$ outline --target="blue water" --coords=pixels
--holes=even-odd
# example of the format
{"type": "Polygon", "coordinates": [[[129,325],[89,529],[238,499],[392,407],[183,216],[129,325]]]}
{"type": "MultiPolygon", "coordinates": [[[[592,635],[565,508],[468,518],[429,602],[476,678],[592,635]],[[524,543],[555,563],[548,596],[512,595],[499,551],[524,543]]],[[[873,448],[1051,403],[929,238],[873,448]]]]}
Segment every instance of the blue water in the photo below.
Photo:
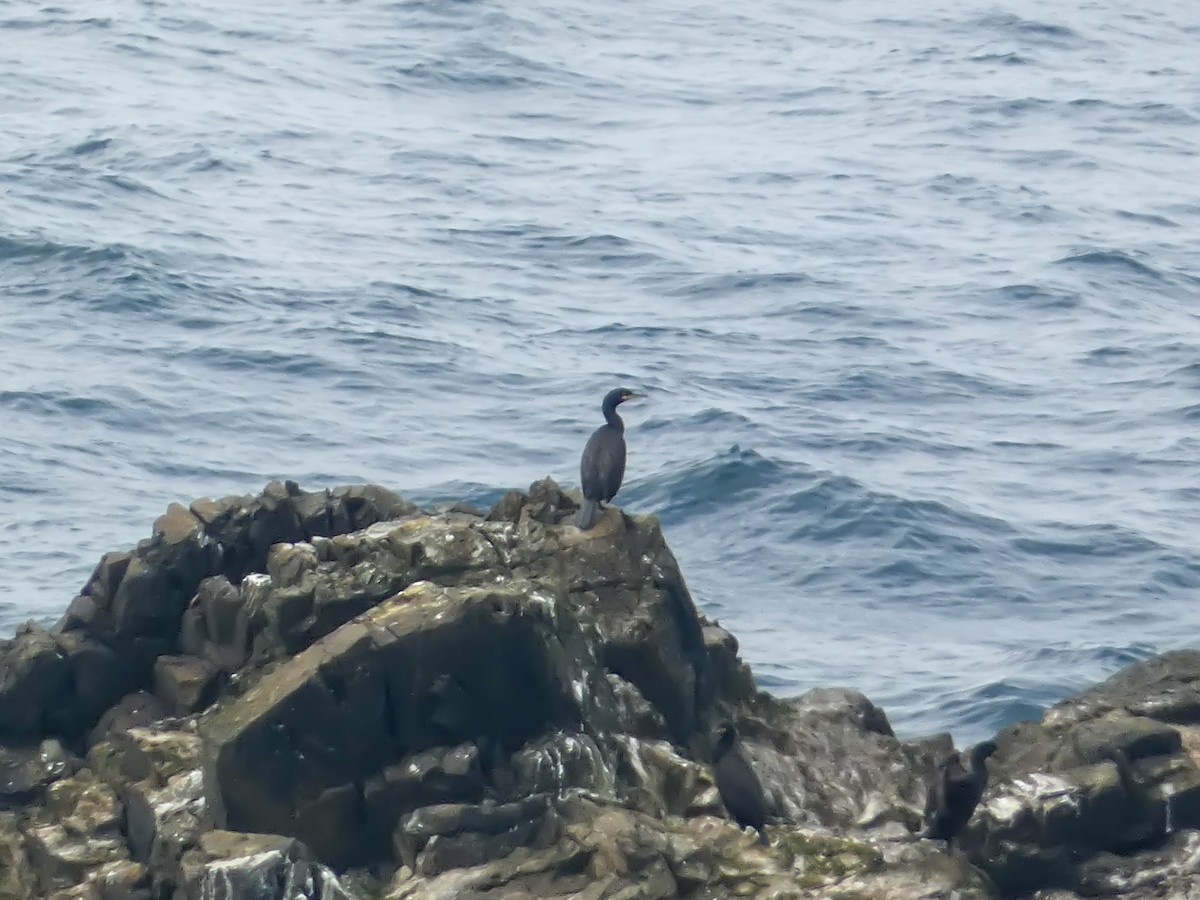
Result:
{"type": "Polygon", "coordinates": [[[258,490],[271,477],[294,477],[307,487],[376,480],[421,501],[464,498],[484,503],[549,473],[570,486],[604,391],[618,384],[650,391],[652,399],[628,408],[630,459],[624,506],[659,514],[696,596],[737,635],[763,686],[785,695],[832,683],[862,688],[906,735],[946,729],[969,741],[1149,654],[1200,640],[1200,8],[1192,3],[1041,2],[680,2],[283,0],[263,7],[229,1],[98,0],[78,9],[7,0],[0,20],[0,632],[29,617],[54,620],[104,551],[134,544],[171,500],[258,490]]]}

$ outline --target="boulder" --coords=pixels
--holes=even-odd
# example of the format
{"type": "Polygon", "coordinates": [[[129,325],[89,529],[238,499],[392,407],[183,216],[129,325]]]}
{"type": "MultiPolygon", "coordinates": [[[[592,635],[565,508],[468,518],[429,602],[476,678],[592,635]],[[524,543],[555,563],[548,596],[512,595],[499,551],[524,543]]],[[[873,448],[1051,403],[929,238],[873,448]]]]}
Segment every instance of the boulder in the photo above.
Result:
{"type": "Polygon", "coordinates": [[[485,736],[508,754],[551,726],[603,728],[615,720],[615,703],[569,603],[538,585],[514,579],[490,587],[444,588],[427,581],[418,583],[347,624],[267,674],[242,696],[219,705],[203,717],[205,782],[211,813],[220,828],[289,833],[303,839],[321,858],[343,866],[379,853],[390,840],[390,828],[381,834],[363,814],[362,783],[430,748],[454,746],[485,736]]]}
{"type": "Polygon", "coordinates": [[[508,522],[515,524],[520,520],[521,512],[528,498],[524,492],[518,491],[508,491],[490,508],[485,518],[489,521],[508,522]]]}
{"type": "Polygon", "coordinates": [[[87,738],[90,746],[134,728],[149,726],[169,715],[169,710],[162,700],[152,694],[140,691],[125,696],[115,705],[103,714],[87,738]]]}
{"type": "Polygon", "coordinates": [[[37,739],[45,734],[48,712],[71,687],[71,669],[65,655],[52,635],[32,620],[22,627],[0,655],[0,741],[37,739]]]}
{"type": "Polygon", "coordinates": [[[116,593],[133,557],[132,553],[119,551],[104,554],[90,577],[81,594],[90,598],[99,610],[110,610],[116,593]]]}
{"type": "Polygon", "coordinates": [[[146,864],[152,872],[154,885],[177,885],[179,862],[184,853],[196,844],[203,830],[205,806],[202,779],[199,770],[188,770],[171,776],[161,787],[150,780],[130,784],[122,793],[125,801],[128,842],[133,858],[146,864]]]}
{"type": "Polygon", "coordinates": [[[200,768],[200,739],[194,731],[161,725],[130,728],[93,747],[88,756],[89,766],[114,789],[125,810],[125,832],[131,857],[148,867],[148,880],[158,894],[168,893],[178,885],[180,859],[198,840],[205,827],[205,809],[203,783],[200,768]]]}
{"type": "Polygon", "coordinates": [[[205,833],[196,847],[184,856],[182,864],[182,884],[175,896],[180,900],[293,900],[353,900],[330,870],[314,861],[306,847],[296,839],[266,834],[241,834],[218,830],[205,833]]]}
{"type": "Polygon", "coordinates": [[[723,815],[723,808],[717,794],[711,767],[683,757],[669,742],[661,740],[645,740],[626,735],[619,739],[620,752],[618,757],[617,778],[623,800],[632,807],[653,816],[723,815]]]}
{"type": "Polygon", "coordinates": [[[162,701],[171,716],[185,716],[202,710],[215,700],[220,683],[221,670],[211,662],[192,656],[160,656],[155,663],[154,674],[154,693],[162,701]]]}
{"type": "Polygon", "coordinates": [[[0,808],[28,802],[39,799],[47,787],[56,781],[73,773],[79,767],[79,761],[70,755],[57,739],[46,739],[37,744],[9,746],[0,744],[0,808]]]}
{"type": "Polygon", "coordinates": [[[434,804],[456,802],[474,802],[482,799],[485,791],[485,778],[480,764],[478,747],[471,741],[454,747],[434,748],[414,754],[402,763],[386,766],[381,772],[366,779],[363,790],[365,814],[373,831],[386,832],[397,820],[397,810],[413,809],[434,804]]]}
{"type": "Polygon", "coordinates": [[[1180,651],[1134,665],[1100,685],[1047,711],[1039,724],[1025,721],[998,734],[999,751],[991,760],[995,771],[978,813],[963,838],[963,846],[1004,892],[1013,892],[1053,886],[1091,896],[1121,896],[1133,885],[1164,882],[1200,872],[1200,857],[1188,837],[1176,833],[1200,827],[1200,773],[1193,750],[1200,745],[1200,652],[1180,651]]]}
{"type": "Polygon", "coordinates": [[[80,737],[122,698],[138,692],[144,681],[144,661],[141,654],[148,648],[144,643],[135,648],[128,646],[118,649],[81,629],[64,632],[56,636],[56,641],[68,661],[71,674],[71,689],[49,713],[47,724],[52,733],[66,735],[73,739],[80,737]]]}
{"type": "Polygon", "coordinates": [[[185,612],[181,629],[181,648],[190,655],[204,659],[224,673],[233,673],[245,665],[249,653],[251,630],[251,607],[246,603],[255,574],[244,578],[241,587],[236,587],[223,575],[211,577],[201,581],[196,595],[185,612]]]}
{"type": "MultiPolygon", "coordinates": [[[[11,641],[0,643],[0,741],[30,741],[52,734],[74,741],[89,733],[103,713],[128,694],[152,689],[156,659],[194,641],[200,646],[186,651],[216,664],[229,674],[242,667],[249,652],[249,624],[214,608],[204,626],[214,630],[212,642],[199,632],[193,600],[202,581],[217,574],[238,585],[246,575],[266,572],[269,549],[278,543],[302,541],[360,530],[368,525],[417,513],[416,507],[386,489],[371,485],[350,486],[308,495],[293,483],[271,482],[259,496],[196,501],[189,508],[175,503],[154,524],[151,536],[131,552],[106,553],[52,633],[30,622],[11,641]]],[[[233,589],[240,608],[242,591],[233,589]]]]}
{"type": "Polygon", "coordinates": [[[112,623],[116,635],[127,641],[137,637],[158,637],[170,639],[178,632],[179,620],[186,604],[193,595],[200,580],[211,573],[216,564],[212,544],[204,533],[202,523],[180,504],[172,504],[166,513],[156,521],[152,538],[139,547],[129,562],[112,599],[112,623]]]}
{"type": "Polygon", "coordinates": [[[796,698],[782,702],[764,694],[743,707],[737,720],[745,752],[757,771],[767,794],[769,813],[787,821],[834,828],[873,827],[891,823],[917,827],[927,792],[927,773],[932,773],[938,760],[933,749],[925,744],[902,742],[895,737],[884,713],[858,692],[844,689],[815,689],[796,698]]]}
{"type": "Polygon", "coordinates": [[[134,782],[148,781],[157,786],[166,785],[175,775],[199,769],[201,754],[201,742],[193,723],[174,724],[162,722],[149,726],[133,727],[113,734],[106,740],[93,746],[88,753],[87,765],[105,781],[120,790],[134,782]]]}
{"type": "Polygon", "coordinates": [[[44,807],[35,810],[24,828],[31,868],[42,891],[48,893],[71,888],[87,880],[106,865],[128,859],[128,851],[121,833],[121,808],[111,787],[97,779],[89,769],[82,769],[76,775],[57,781],[48,789],[44,807]]]}

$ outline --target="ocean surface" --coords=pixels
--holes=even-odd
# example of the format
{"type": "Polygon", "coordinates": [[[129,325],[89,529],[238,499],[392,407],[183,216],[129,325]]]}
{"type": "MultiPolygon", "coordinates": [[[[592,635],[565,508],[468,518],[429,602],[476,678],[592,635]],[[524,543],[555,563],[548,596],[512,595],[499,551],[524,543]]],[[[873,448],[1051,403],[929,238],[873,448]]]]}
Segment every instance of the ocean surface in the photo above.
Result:
{"type": "Polygon", "coordinates": [[[651,394],[628,411],[630,458],[622,506],[659,515],[698,601],[736,635],[762,686],[784,696],[835,683],[862,689],[906,736],[950,729],[960,742],[978,739],[1149,654],[1200,642],[1200,9],[1195,3],[764,0],[757,4],[680,1],[285,0],[262,7],[230,0],[101,0],[71,7],[7,0],[0,12],[0,631],[56,619],[104,551],[132,546],[171,501],[257,491],[271,478],[293,478],[309,489],[373,480],[421,502],[464,499],[481,504],[548,474],[571,487],[604,391],[621,384],[651,394]]]}

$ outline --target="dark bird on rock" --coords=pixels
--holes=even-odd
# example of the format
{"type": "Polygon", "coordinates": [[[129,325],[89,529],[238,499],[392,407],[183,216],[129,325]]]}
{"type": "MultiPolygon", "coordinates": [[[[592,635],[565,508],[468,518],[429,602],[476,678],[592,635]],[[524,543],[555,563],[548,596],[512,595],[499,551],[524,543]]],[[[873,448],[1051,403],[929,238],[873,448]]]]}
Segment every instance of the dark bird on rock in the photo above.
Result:
{"type": "Polygon", "coordinates": [[[601,504],[612,500],[621,487],[626,461],[625,425],[615,409],[619,404],[644,395],[624,388],[618,388],[609,392],[603,400],[602,409],[606,423],[593,433],[586,444],[581,458],[580,469],[583,503],[575,517],[575,524],[581,529],[586,530],[592,528],[599,516],[601,504]]]}
{"type": "Polygon", "coordinates": [[[984,793],[988,776],[986,761],[997,749],[995,742],[985,741],[975,746],[971,752],[969,770],[963,767],[961,753],[954,752],[942,762],[928,795],[925,811],[926,827],[922,837],[946,841],[949,848],[954,838],[968,822],[984,793]]]}
{"type": "Polygon", "coordinates": [[[733,724],[726,724],[719,733],[713,756],[714,776],[719,795],[731,818],[741,827],[751,826],[758,831],[760,844],[765,845],[769,843],[765,829],[766,805],[762,784],[742,751],[736,728],[733,724]]]}

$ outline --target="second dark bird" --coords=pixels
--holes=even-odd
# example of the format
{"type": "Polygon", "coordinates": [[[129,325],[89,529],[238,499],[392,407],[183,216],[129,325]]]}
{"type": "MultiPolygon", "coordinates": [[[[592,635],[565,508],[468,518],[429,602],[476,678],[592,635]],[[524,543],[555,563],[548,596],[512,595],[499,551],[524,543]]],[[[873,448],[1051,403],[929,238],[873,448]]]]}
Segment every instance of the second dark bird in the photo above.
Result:
{"type": "Polygon", "coordinates": [[[742,828],[749,826],[758,830],[760,844],[767,845],[769,841],[765,830],[766,812],[766,802],[761,782],[743,753],[735,726],[727,723],[720,731],[713,756],[714,776],[719,795],[731,818],[742,828]]]}
{"type": "Polygon", "coordinates": [[[593,433],[586,444],[581,458],[580,469],[583,503],[575,517],[575,525],[584,530],[592,528],[599,516],[601,504],[612,500],[621,487],[626,461],[625,425],[615,409],[622,403],[645,395],[623,388],[618,388],[609,392],[603,400],[602,409],[606,423],[593,433]]]}
{"type": "Polygon", "coordinates": [[[922,836],[946,841],[949,848],[954,838],[968,822],[984,792],[988,777],[986,761],[997,749],[994,742],[986,741],[974,746],[970,756],[970,770],[963,767],[961,753],[953,753],[943,761],[930,788],[925,809],[925,829],[922,836]]]}

